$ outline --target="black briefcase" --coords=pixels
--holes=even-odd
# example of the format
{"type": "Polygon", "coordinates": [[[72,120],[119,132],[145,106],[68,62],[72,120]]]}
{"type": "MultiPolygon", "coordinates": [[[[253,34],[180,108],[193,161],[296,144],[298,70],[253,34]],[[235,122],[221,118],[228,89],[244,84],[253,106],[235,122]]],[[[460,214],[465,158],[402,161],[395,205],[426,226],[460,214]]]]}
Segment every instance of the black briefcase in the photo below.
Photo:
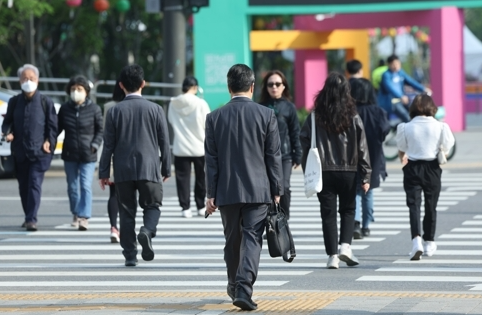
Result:
{"type": "Polygon", "coordinates": [[[15,178],[15,171],[14,158],[11,154],[10,156],[0,156],[0,178],[15,178]]]}
{"type": "Polygon", "coordinates": [[[284,211],[279,204],[272,202],[269,207],[266,222],[266,231],[269,253],[271,257],[283,257],[283,260],[291,263],[296,256],[295,248],[291,232],[288,223],[287,217],[284,211]]]}

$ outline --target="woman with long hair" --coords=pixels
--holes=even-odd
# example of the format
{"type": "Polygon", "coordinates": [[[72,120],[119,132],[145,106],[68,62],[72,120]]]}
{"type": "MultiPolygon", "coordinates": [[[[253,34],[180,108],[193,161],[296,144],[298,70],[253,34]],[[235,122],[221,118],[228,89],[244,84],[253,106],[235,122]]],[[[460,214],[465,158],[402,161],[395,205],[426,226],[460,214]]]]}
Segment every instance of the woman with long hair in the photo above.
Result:
{"type": "Polygon", "coordinates": [[[391,127],[387,118],[387,113],[381,107],[377,106],[376,98],[373,86],[369,80],[362,78],[351,80],[351,94],[356,104],[357,111],[364,124],[368,147],[372,171],[370,183],[370,189],[365,194],[361,187],[357,187],[356,209],[355,218],[354,239],[361,239],[365,236],[370,236],[369,223],[374,222],[373,189],[380,186],[380,178],[385,179],[387,175],[386,168],[386,163],[383,151],[383,142],[391,127]]]}
{"type": "Polygon", "coordinates": [[[403,183],[406,194],[406,202],[409,209],[411,230],[412,248],[410,255],[410,260],[419,260],[422,253],[431,257],[437,248],[434,240],[436,225],[436,209],[441,189],[441,178],[442,172],[437,157],[440,150],[446,156],[454,144],[455,140],[448,124],[437,121],[434,117],[438,109],[430,95],[417,95],[409,108],[410,122],[398,125],[396,138],[401,162],[406,164],[403,168],[404,179],[403,183]],[[422,190],[424,195],[425,214],[423,220],[423,236],[420,222],[421,212],[422,190]],[[424,242],[422,245],[422,237],[424,242]]]}
{"type": "Polygon", "coordinates": [[[288,83],[283,73],[278,70],[273,70],[268,72],[264,78],[262,84],[261,97],[259,103],[274,110],[277,119],[280,138],[283,170],[284,182],[284,193],[281,197],[280,202],[280,206],[284,209],[288,219],[290,215],[290,203],[291,199],[290,180],[293,166],[295,169],[300,165],[302,152],[299,138],[300,126],[295,106],[291,101],[290,91],[288,83]]]}
{"type": "Polygon", "coordinates": [[[323,88],[316,96],[314,103],[314,109],[303,126],[300,135],[301,144],[303,149],[302,163],[303,169],[306,169],[307,154],[311,145],[311,128],[316,127],[316,144],[321,160],[322,168],[323,190],[317,194],[319,200],[325,249],[328,256],[327,269],[338,269],[340,260],[346,262],[348,266],[355,266],[359,264],[358,260],[353,253],[351,248],[354,226],[356,189],[359,185],[365,193],[369,190],[371,171],[368,149],[363,123],[356,111],[355,104],[350,94],[350,86],[346,78],[338,73],[331,73],[326,80],[323,88]],[[340,227],[340,237],[338,243],[337,212],[337,198],[339,199],[340,227]],[[311,115],[315,115],[315,127],[311,123],[311,115]]]}

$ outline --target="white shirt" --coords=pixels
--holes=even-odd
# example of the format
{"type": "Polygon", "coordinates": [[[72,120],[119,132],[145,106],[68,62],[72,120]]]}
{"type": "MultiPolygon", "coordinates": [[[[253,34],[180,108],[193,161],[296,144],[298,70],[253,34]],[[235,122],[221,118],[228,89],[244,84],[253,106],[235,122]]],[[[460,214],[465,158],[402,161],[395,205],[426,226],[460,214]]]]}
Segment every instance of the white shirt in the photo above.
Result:
{"type": "Polygon", "coordinates": [[[437,158],[437,154],[441,144],[443,151],[447,154],[454,144],[455,140],[448,124],[437,121],[434,117],[422,116],[415,116],[410,122],[399,124],[397,128],[397,135],[396,137],[398,150],[406,153],[409,159],[414,161],[421,160],[431,161],[437,158]]]}

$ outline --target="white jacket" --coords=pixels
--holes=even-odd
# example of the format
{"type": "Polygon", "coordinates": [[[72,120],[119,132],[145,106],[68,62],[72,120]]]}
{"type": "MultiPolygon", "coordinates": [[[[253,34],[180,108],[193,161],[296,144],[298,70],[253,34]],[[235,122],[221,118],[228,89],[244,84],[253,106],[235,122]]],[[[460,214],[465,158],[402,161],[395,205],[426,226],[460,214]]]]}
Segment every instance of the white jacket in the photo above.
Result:
{"type": "Polygon", "coordinates": [[[174,132],[173,153],[175,156],[188,157],[200,157],[205,155],[204,150],[205,128],[206,115],[211,111],[206,101],[190,93],[186,93],[175,97],[170,103],[168,114],[168,120],[171,124],[174,132]]]}

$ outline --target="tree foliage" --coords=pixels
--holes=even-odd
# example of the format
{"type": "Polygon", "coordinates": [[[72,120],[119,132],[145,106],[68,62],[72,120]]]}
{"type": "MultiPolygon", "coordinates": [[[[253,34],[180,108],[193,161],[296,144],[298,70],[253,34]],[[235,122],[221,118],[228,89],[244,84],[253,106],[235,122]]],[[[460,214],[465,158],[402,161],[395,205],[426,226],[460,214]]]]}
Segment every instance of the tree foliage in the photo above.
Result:
{"type": "Polygon", "coordinates": [[[467,27],[470,29],[479,40],[482,40],[482,18],[481,20],[482,12],[482,8],[471,8],[465,10],[465,18],[467,27]]]}

